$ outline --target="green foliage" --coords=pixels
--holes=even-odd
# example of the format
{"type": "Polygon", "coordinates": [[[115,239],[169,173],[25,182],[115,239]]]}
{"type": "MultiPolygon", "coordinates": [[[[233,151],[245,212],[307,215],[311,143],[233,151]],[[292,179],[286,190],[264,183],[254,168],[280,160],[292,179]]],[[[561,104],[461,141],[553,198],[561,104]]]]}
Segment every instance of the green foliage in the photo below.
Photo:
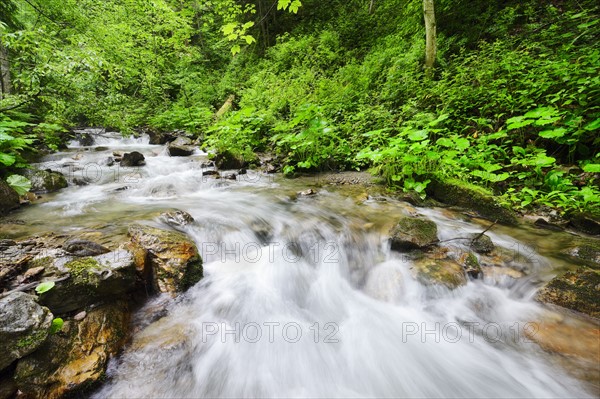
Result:
{"type": "Polygon", "coordinates": [[[0,171],[7,167],[22,168],[28,165],[21,154],[24,150],[31,149],[31,145],[34,141],[34,136],[25,133],[24,129],[31,125],[26,122],[12,119],[6,115],[0,113],[0,171]]]}
{"type": "Polygon", "coordinates": [[[25,177],[20,175],[11,175],[5,180],[11,188],[12,188],[21,196],[27,193],[31,188],[31,181],[25,177]]]}
{"type": "Polygon", "coordinates": [[[54,318],[52,321],[52,323],[50,329],[50,335],[55,334],[62,330],[64,323],[63,319],[61,318],[54,318]]]}
{"type": "Polygon", "coordinates": [[[281,123],[274,129],[277,133],[270,138],[277,152],[284,157],[285,169],[286,174],[290,174],[295,170],[322,170],[326,168],[334,168],[346,165],[351,152],[348,142],[336,132],[336,128],[329,123],[324,117],[321,107],[311,104],[307,104],[302,106],[291,120],[286,123],[281,123]]]}
{"type": "Polygon", "coordinates": [[[264,149],[261,139],[268,127],[267,121],[264,116],[256,112],[255,108],[242,108],[241,110],[228,113],[224,118],[216,122],[207,132],[206,144],[218,153],[222,153],[226,151],[237,157],[250,161],[256,159],[255,152],[264,149]]]}
{"type": "Polygon", "coordinates": [[[50,290],[55,287],[55,282],[51,281],[47,281],[49,282],[44,282],[37,285],[35,289],[36,293],[40,295],[50,290]]]}

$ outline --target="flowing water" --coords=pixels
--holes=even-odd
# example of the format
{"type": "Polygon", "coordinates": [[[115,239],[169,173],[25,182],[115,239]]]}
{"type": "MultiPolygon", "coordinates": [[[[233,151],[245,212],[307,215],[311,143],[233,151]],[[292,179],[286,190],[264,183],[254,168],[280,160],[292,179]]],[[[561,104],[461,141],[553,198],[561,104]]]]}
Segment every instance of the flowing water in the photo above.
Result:
{"type": "MultiPolygon", "coordinates": [[[[167,228],[158,219],[159,212],[175,208],[189,212],[196,221],[182,230],[195,240],[204,260],[205,278],[176,300],[161,297],[150,302],[135,318],[138,331],[126,353],[111,363],[108,382],[94,395],[98,397],[447,397],[584,397],[597,395],[597,381],[577,379],[573,363],[566,363],[528,339],[540,320],[561,320],[578,328],[596,328],[584,320],[547,310],[532,299],[538,287],[560,269],[572,266],[552,256],[560,236],[525,228],[511,229],[497,226],[488,233],[496,244],[521,253],[512,264],[521,274],[489,273],[452,291],[440,285],[424,285],[413,277],[414,260],[406,254],[390,251],[386,233],[400,215],[421,214],[437,222],[440,240],[482,231],[487,223],[441,209],[415,208],[363,186],[331,186],[316,178],[289,180],[252,172],[231,182],[201,175],[206,154],[198,153],[190,157],[169,157],[164,147],[149,145],[147,139],[122,139],[111,136],[98,137],[94,147],[79,147],[74,142],[70,149],[47,158],[42,166],[62,171],[72,180],[87,177],[89,185],[69,187],[14,215],[26,224],[13,226],[12,236],[56,231],[122,241],[130,223],[141,222],[167,228]],[[147,165],[137,168],[108,167],[105,162],[113,151],[144,152],[147,165]],[[158,302],[167,303],[168,315],[151,324],[147,310],[158,302]],[[318,195],[296,198],[295,192],[314,186],[318,195]]],[[[460,241],[455,241],[451,251],[461,251],[460,241]]]]}

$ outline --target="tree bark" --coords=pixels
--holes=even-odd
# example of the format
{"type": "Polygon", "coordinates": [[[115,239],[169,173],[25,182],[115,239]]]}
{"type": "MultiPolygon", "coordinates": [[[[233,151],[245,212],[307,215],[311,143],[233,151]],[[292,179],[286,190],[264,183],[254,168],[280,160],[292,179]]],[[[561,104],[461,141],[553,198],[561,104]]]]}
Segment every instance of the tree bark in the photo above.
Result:
{"type": "Polygon", "coordinates": [[[424,14],[426,37],[425,66],[425,72],[427,77],[430,78],[433,76],[433,70],[435,62],[437,49],[436,40],[436,26],[434,4],[434,0],[423,0],[424,14]]]}
{"type": "Polygon", "coordinates": [[[12,91],[9,65],[9,59],[8,50],[4,46],[0,39],[0,99],[6,98],[4,97],[12,91]]]}
{"type": "Polygon", "coordinates": [[[372,14],[374,10],[374,6],[375,0],[370,0],[369,8],[368,13],[371,14],[372,14]]]}

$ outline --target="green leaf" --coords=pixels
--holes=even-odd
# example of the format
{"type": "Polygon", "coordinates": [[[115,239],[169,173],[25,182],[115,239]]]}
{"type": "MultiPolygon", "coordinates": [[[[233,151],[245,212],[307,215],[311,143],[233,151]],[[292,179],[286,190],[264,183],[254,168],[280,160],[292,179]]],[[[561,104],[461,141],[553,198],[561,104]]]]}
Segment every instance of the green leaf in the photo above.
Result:
{"type": "Polygon", "coordinates": [[[539,137],[546,138],[550,139],[563,137],[568,131],[566,128],[555,128],[557,129],[550,130],[546,130],[539,133],[539,137]]]}
{"type": "Polygon", "coordinates": [[[454,146],[454,142],[448,138],[442,137],[436,141],[436,144],[444,147],[448,147],[450,148],[454,146]]]}
{"type": "Polygon", "coordinates": [[[591,122],[584,127],[585,130],[595,130],[600,129],[600,118],[597,119],[591,122]]]}
{"type": "Polygon", "coordinates": [[[428,135],[427,131],[423,130],[411,130],[408,134],[408,138],[412,141],[420,141],[425,139],[429,136],[428,135]]]}
{"type": "Polygon", "coordinates": [[[234,55],[240,52],[241,50],[241,46],[239,45],[234,45],[233,47],[232,45],[231,51],[232,55],[234,55]]]}
{"type": "Polygon", "coordinates": [[[510,130],[518,129],[519,128],[530,125],[534,123],[534,120],[529,119],[525,119],[523,116],[516,116],[518,117],[514,117],[507,120],[507,129],[510,130]]]}
{"type": "Polygon", "coordinates": [[[470,143],[468,139],[464,138],[457,138],[456,140],[455,138],[455,143],[456,147],[459,151],[463,151],[469,147],[470,147],[470,143]]]}
{"type": "Polygon", "coordinates": [[[21,196],[28,192],[31,188],[31,181],[25,177],[20,175],[15,174],[8,177],[5,181],[21,196]]]}
{"type": "Polygon", "coordinates": [[[600,173],[600,164],[587,164],[582,167],[584,172],[593,173],[600,173]]]}
{"type": "Polygon", "coordinates": [[[224,35],[228,36],[232,34],[237,26],[237,24],[235,23],[228,23],[221,28],[224,34],[224,35]]]}
{"type": "Polygon", "coordinates": [[[14,156],[10,154],[2,153],[0,151],[0,164],[2,164],[6,166],[10,166],[14,164],[16,160],[15,156],[14,156]]]}
{"type": "Polygon", "coordinates": [[[50,330],[50,334],[55,334],[61,330],[64,324],[64,322],[62,318],[54,318],[52,321],[51,327],[50,330]]]}
{"type": "Polygon", "coordinates": [[[42,294],[49,291],[50,290],[55,286],[55,282],[53,281],[49,281],[47,282],[43,282],[37,285],[35,289],[36,293],[38,294],[42,294]]]}

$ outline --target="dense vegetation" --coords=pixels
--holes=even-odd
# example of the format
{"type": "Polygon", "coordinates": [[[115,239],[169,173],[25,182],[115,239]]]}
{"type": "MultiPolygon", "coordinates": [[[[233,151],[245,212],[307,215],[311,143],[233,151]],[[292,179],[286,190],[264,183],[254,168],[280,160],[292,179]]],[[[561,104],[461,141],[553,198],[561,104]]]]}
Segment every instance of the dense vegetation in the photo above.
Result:
{"type": "Polygon", "coordinates": [[[211,0],[12,0],[1,3],[0,46],[4,76],[0,104],[0,167],[5,179],[27,165],[22,155],[30,149],[59,148],[70,126],[101,125],[130,134],[141,128],[167,131],[179,129],[202,138],[208,147],[253,161],[256,152],[269,151],[280,157],[285,175],[292,176],[299,172],[371,168],[394,188],[424,194],[427,184],[434,178],[458,178],[490,189],[508,205],[524,209],[540,206],[565,212],[584,211],[600,214],[600,48],[600,10],[594,1],[498,1],[435,0],[438,52],[432,75],[426,72],[423,2],[411,0],[330,1],[302,0],[211,0]],[[215,112],[234,94],[234,109],[216,118],[215,112]]]}

